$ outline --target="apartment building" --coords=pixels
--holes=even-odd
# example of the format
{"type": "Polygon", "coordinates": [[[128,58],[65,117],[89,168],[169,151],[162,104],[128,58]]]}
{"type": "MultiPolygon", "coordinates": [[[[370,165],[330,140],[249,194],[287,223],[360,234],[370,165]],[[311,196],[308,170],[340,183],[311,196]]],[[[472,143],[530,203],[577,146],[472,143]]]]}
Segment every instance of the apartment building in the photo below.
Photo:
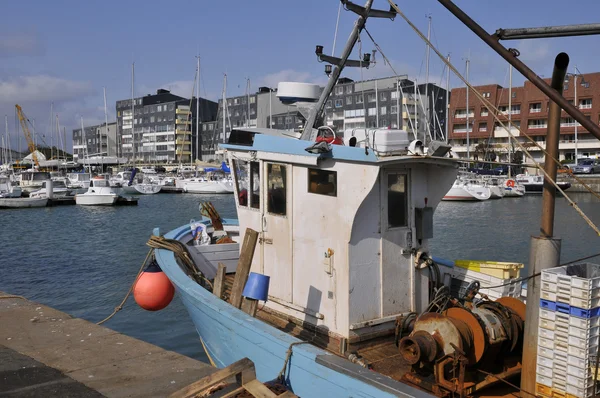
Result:
{"type": "MultiPolygon", "coordinates": [[[[478,86],[474,88],[498,108],[497,116],[507,126],[510,117],[512,127],[511,132],[519,142],[524,143],[537,161],[543,161],[544,155],[540,149],[531,145],[525,134],[531,137],[545,149],[548,122],[549,100],[541,91],[527,80],[524,85],[510,89],[495,84],[478,86]]],[[[495,119],[491,111],[486,108],[474,94],[470,93],[467,115],[466,88],[456,88],[451,91],[450,112],[450,129],[449,136],[453,151],[463,158],[467,156],[467,134],[469,138],[469,152],[472,159],[477,154],[477,146],[482,143],[497,153],[501,160],[508,160],[508,154],[511,149],[509,134],[495,119]]],[[[565,83],[563,96],[572,103],[577,105],[584,114],[596,123],[600,123],[600,72],[586,74],[568,75],[565,83]]],[[[575,159],[575,151],[578,157],[600,157],[600,142],[564,111],[561,113],[559,152],[560,160],[575,159]]],[[[551,79],[545,79],[549,84],[551,79]]]]}
{"type": "Polygon", "coordinates": [[[200,97],[200,113],[196,116],[196,98],[189,99],[175,95],[168,90],[160,89],[155,94],[137,98],[117,101],[116,105],[117,119],[117,134],[120,141],[120,156],[125,157],[132,161],[149,163],[153,162],[172,163],[188,163],[200,156],[196,151],[196,132],[195,127],[196,117],[199,117],[199,122],[216,119],[217,103],[200,97]]]}
{"type": "Polygon", "coordinates": [[[84,127],[83,132],[81,128],[73,130],[72,134],[73,156],[74,160],[82,159],[88,156],[116,156],[119,151],[119,147],[117,141],[117,122],[112,122],[107,125],[104,123],[100,125],[84,127]]]}

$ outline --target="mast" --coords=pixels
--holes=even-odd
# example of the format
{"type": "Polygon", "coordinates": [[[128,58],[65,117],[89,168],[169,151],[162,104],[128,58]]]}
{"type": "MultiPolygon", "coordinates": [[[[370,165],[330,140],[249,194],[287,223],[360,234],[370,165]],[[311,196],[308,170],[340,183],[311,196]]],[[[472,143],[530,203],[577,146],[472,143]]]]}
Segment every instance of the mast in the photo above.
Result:
{"type": "MultiPolygon", "coordinates": [[[[106,93],[106,89],[104,86],[103,90],[104,98],[104,104],[105,124],[105,130],[107,141],[107,156],[110,156],[109,152],[108,133],[108,123],[107,104],[106,93]]],[[[101,156],[103,156],[102,145],[102,135],[100,138],[101,142],[100,143],[100,148],[101,156]]]]}
{"type": "Polygon", "coordinates": [[[7,145],[8,149],[9,159],[10,164],[12,164],[12,153],[10,143],[10,136],[8,126],[8,118],[6,114],[5,116],[5,128],[7,140],[7,145]]]}
{"type": "Polygon", "coordinates": [[[247,99],[247,126],[250,127],[250,78],[247,78],[247,85],[246,89],[247,99]]]}
{"type": "Polygon", "coordinates": [[[85,132],[83,120],[83,119],[82,115],[80,119],[81,123],[82,137],[83,137],[85,141],[86,157],[88,161],[88,171],[90,174],[91,176],[91,166],[89,162],[89,152],[88,148],[87,139],[85,132]]]}
{"type": "Polygon", "coordinates": [[[199,139],[200,131],[199,127],[200,111],[200,58],[201,57],[197,56],[197,81],[196,86],[197,90],[196,97],[196,150],[196,159],[200,159],[201,157],[199,154],[199,139]]]}
{"type": "Polygon", "coordinates": [[[429,75],[430,53],[430,48],[429,44],[431,37],[431,24],[432,20],[431,15],[427,15],[428,21],[428,27],[427,38],[428,42],[426,48],[427,46],[426,57],[426,68],[425,85],[426,97],[427,105],[425,109],[427,126],[429,127],[430,123],[430,111],[429,88],[429,75]]]}
{"type": "Polygon", "coordinates": [[[134,168],[136,163],[135,156],[136,156],[135,149],[135,144],[134,123],[134,67],[135,63],[132,63],[132,71],[131,92],[131,97],[132,101],[131,108],[132,117],[131,122],[132,144],[132,154],[133,162],[134,168]]]}
{"type": "MultiPolygon", "coordinates": [[[[222,114],[223,123],[222,132],[223,136],[222,138],[224,142],[226,138],[226,113],[225,115],[226,109],[226,92],[227,78],[227,74],[224,74],[224,80],[222,94],[222,101],[223,105],[222,114]]],[[[215,146],[215,152],[216,150],[216,144],[215,146]]]]}
{"type": "MultiPolygon", "coordinates": [[[[512,120],[512,65],[509,65],[509,100],[508,98],[509,103],[508,126],[509,132],[513,133],[512,132],[512,128],[511,126],[512,120]]],[[[509,148],[509,157],[508,162],[511,163],[512,153],[511,148],[509,148]]],[[[511,175],[511,170],[512,166],[508,165],[508,176],[510,179],[511,175]]],[[[508,139],[512,146],[511,134],[509,134],[508,139]]]]}
{"type": "MultiPolygon", "coordinates": [[[[364,27],[367,18],[372,6],[373,0],[367,0],[363,10],[354,26],[347,42],[342,52],[339,63],[336,64],[333,70],[326,86],[322,92],[318,102],[311,111],[309,116],[307,119],[304,130],[300,138],[302,140],[310,140],[312,134],[312,130],[317,120],[322,113],[326,101],[333,89],[343,69],[345,64],[349,57],[355,44],[358,39],[360,33],[364,27]]],[[[353,8],[358,6],[352,5],[353,8]]]]}
{"type": "MultiPolygon", "coordinates": [[[[450,69],[451,68],[447,67],[446,95],[445,102],[446,111],[445,132],[445,142],[448,143],[449,137],[448,133],[449,133],[449,106],[450,84],[450,69]]],[[[448,54],[447,59],[449,65],[450,63],[450,54],[448,54]]]]}
{"type": "Polygon", "coordinates": [[[51,147],[51,155],[50,159],[53,159],[53,122],[52,118],[53,112],[53,102],[51,102],[51,106],[50,123],[50,129],[51,147]]]}
{"type": "Polygon", "coordinates": [[[59,117],[57,113],[56,118],[56,130],[58,135],[59,147],[61,147],[63,151],[63,156],[65,156],[65,161],[66,159],[65,148],[61,133],[60,132],[59,117]]]}
{"type": "MultiPolygon", "coordinates": [[[[470,145],[469,124],[469,88],[470,87],[466,86],[466,137],[467,143],[466,141],[467,149],[467,160],[471,159],[470,158],[470,145]]],[[[469,66],[470,62],[469,58],[467,58],[466,63],[466,72],[465,77],[468,82],[469,79],[469,66]]]]}

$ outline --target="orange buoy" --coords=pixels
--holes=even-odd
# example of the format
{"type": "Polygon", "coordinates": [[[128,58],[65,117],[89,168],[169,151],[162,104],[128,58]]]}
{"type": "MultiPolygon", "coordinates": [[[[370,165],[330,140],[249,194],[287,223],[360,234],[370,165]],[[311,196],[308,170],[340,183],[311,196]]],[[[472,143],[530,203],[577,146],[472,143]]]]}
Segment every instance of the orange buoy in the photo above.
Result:
{"type": "Polygon", "coordinates": [[[172,300],[175,292],[173,284],[171,282],[154,260],[150,264],[141,274],[137,280],[133,289],[133,292],[136,303],[142,308],[149,311],[157,311],[167,307],[172,300]]]}

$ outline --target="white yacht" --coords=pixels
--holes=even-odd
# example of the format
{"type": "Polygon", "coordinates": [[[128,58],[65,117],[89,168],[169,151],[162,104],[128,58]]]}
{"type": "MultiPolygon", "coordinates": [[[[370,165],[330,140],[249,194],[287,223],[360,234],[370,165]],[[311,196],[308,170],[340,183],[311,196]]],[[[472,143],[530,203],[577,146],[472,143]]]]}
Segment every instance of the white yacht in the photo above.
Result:
{"type": "Polygon", "coordinates": [[[483,180],[485,184],[490,190],[490,199],[502,199],[505,195],[505,191],[504,186],[501,180],[496,177],[487,177],[483,180]]]}
{"type": "Polygon", "coordinates": [[[475,201],[488,200],[491,196],[491,192],[490,188],[477,179],[470,179],[462,177],[457,178],[452,187],[441,200],[448,201],[475,201]]]}
{"type": "Polygon", "coordinates": [[[91,180],[87,193],[75,195],[76,205],[85,205],[90,206],[101,205],[110,206],[115,204],[118,198],[118,194],[110,186],[109,181],[103,178],[95,178],[91,180]]]}
{"type": "Polygon", "coordinates": [[[184,180],[182,185],[183,191],[188,193],[209,194],[229,194],[234,192],[233,182],[231,178],[217,178],[208,176],[210,177],[200,177],[184,180]]]}
{"type": "Polygon", "coordinates": [[[77,193],[85,193],[90,185],[91,176],[90,173],[68,173],[65,181],[68,188],[73,189],[77,191],[77,193]]]}
{"type": "MultiPolygon", "coordinates": [[[[523,186],[526,194],[541,194],[543,191],[544,179],[544,175],[536,175],[520,174],[516,176],[516,182],[523,186]]],[[[571,187],[571,183],[567,181],[557,181],[556,183],[563,191],[568,189],[571,187]]]]}
{"type": "Polygon", "coordinates": [[[49,192],[47,184],[47,181],[43,182],[41,189],[34,191],[30,193],[29,197],[34,198],[50,198],[51,196],[55,198],[64,198],[68,196],[72,196],[72,191],[66,187],[64,181],[58,180],[53,180],[51,190],[52,188],[52,194],[50,197],[48,194],[49,192]]]}
{"type": "Polygon", "coordinates": [[[504,190],[504,197],[521,197],[525,194],[526,190],[524,185],[516,180],[512,178],[508,178],[503,182],[504,190]]]}
{"type": "Polygon", "coordinates": [[[25,171],[20,174],[19,179],[19,183],[21,188],[23,192],[28,193],[42,188],[43,182],[52,178],[49,172],[29,171],[25,171]]]}
{"type": "Polygon", "coordinates": [[[21,197],[22,189],[18,186],[13,185],[9,177],[0,177],[0,198],[17,198],[21,197]]]}
{"type": "Polygon", "coordinates": [[[142,194],[157,194],[161,189],[161,185],[157,183],[153,182],[149,179],[145,178],[140,181],[135,179],[136,175],[131,171],[121,171],[114,177],[110,179],[110,183],[120,188],[123,193],[135,195],[142,194]]]}

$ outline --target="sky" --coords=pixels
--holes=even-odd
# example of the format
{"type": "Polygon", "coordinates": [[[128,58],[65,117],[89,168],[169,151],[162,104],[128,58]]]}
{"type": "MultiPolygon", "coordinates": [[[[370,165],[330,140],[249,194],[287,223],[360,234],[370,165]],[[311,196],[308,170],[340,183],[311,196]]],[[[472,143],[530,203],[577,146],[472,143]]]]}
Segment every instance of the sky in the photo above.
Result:
{"type": "MultiPolygon", "coordinates": [[[[79,127],[81,118],[86,126],[104,122],[103,88],[106,89],[109,122],[115,119],[115,101],[131,97],[131,68],[135,62],[135,96],[142,96],[163,88],[185,97],[191,96],[198,55],[201,61],[200,96],[216,101],[223,93],[223,74],[227,74],[227,96],[245,94],[247,78],[254,92],[261,86],[275,87],[279,81],[298,81],[322,84],[326,82],[323,64],[318,63],[314,53],[315,45],[322,44],[327,55],[332,53],[339,2],[335,0],[231,0],[227,1],[189,0],[170,1],[142,0],[118,1],[24,0],[17,2],[3,2],[0,29],[0,116],[7,115],[12,149],[16,148],[19,140],[15,129],[15,103],[20,104],[28,118],[35,121],[38,140],[50,144],[51,118],[67,130],[67,147],[70,152],[72,129],[79,127]]],[[[435,0],[396,0],[399,8],[426,34],[429,14],[432,21],[432,43],[444,54],[451,54],[452,63],[464,74],[466,57],[471,60],[470,81],[475,84],[495,83],[508,87],[508,64],[435,0]]],[[[489,32],[504,28],[595,23],[600,12],[600,3],[596,0],[577,0],[572,2],[507,0],[501,2],[474,0],[454,0],[458,5],[489,32]]],[[[550,77],[554,57],[561,51],[567,52],[571,58],[570,71],[576,66],[581,73],[600,71],[599,36],[587,37],[506,41],[502,42],[505,46],[519,49],[521,59],[541,76],[550,77]]],[[[398,74],[425,81],[426,45],[404,20],[398,17],[394,20],[368,19],[367,28],[398,74]]],[[[358,68],[346,69],[342,75],[357,80],[395,75],[378,52],[375,66],[361,72],[358,68]]],[[[339,55],[356,19],[356,14],[341,9],[334,55],[339,55]]],[[[446,86],[442,63],[432,50],[429,81],[446,86]]],[[[361,36],[361,52],[369,52],[376,47],[364,32],[361,36]]],[[[374,0],[374,8],[390,9],[386,0],[374,0]]],[[[512,85],[522,84],[523,78],[515,72],[512,85]]],[[[451,88],[462,85],[457,77],[451,77],[451,88]]],[[[0,136],[5,135],[4,120],[1,121],[0,136]]],[[[25,139],[21,139],[21,149],[26,149],[25,139]]]]}

